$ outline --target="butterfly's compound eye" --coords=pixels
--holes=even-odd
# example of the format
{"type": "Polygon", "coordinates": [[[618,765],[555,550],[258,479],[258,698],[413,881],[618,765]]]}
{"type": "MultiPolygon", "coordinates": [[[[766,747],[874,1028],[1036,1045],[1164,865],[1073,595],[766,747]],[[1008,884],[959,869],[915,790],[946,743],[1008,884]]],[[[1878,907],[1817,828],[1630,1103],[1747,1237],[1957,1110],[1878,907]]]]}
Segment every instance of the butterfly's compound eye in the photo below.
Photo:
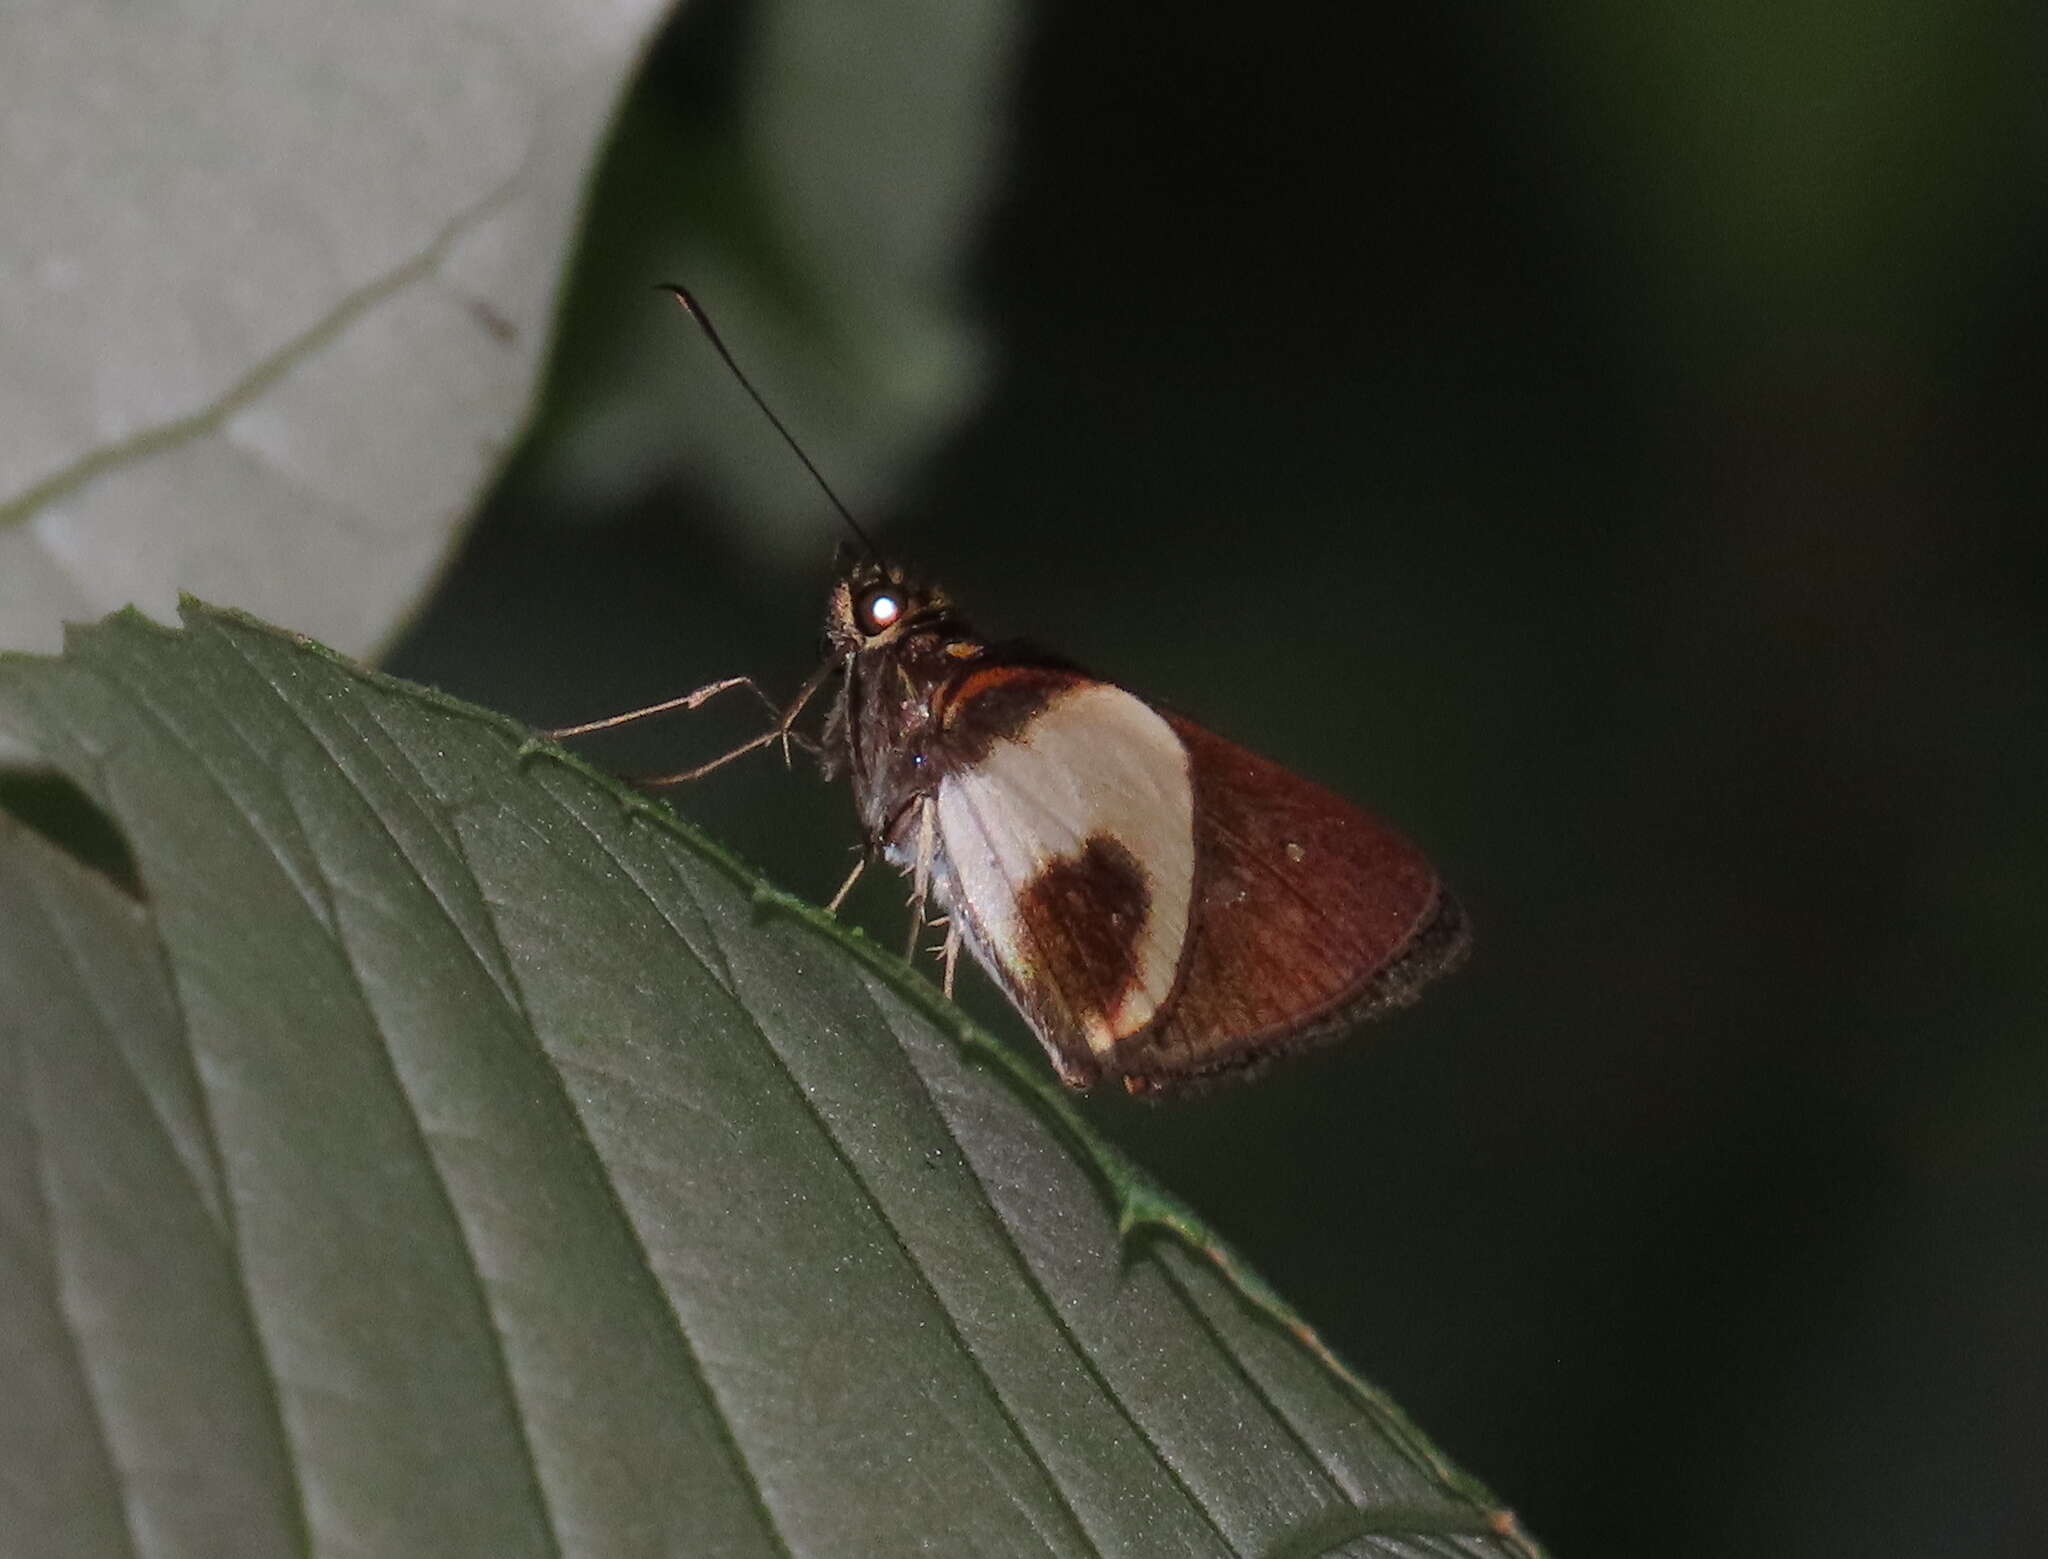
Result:
{"type": "Polygon", "coordinates": [[[864,593],[856,605],[856,619],[861,631],[870,636],[878,636],[900,621],[904,608],[903,597],[895,588],[888,586],[876,586],[864,593]]]}

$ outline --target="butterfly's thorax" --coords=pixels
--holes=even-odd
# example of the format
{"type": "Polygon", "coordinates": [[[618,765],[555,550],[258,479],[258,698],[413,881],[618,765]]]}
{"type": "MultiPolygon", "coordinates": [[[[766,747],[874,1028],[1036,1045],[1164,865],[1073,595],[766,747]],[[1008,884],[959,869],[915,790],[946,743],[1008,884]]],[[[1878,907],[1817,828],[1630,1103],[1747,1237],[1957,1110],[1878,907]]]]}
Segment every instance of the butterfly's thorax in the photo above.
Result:
{"type": "Polygon", "coordinates": [[[871,844],[884,849],[901,843],[915,824],[916,803],[934,793],[944,768],[942,733],[948,693],[983,647],[955,623],[943,620],[912,630],[885,647],[849,655],[844,660],[839,703],[827,732],[827,748],[847,767],[861,824],[871,844]]]}

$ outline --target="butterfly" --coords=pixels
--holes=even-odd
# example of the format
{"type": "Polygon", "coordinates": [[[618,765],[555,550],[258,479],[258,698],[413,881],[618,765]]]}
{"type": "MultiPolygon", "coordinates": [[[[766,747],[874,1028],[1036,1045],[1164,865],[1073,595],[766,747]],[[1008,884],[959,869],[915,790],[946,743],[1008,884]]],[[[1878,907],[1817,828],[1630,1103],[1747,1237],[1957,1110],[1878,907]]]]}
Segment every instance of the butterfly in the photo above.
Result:
{"type": "MultiPolygon", "coordinates": [[[[964,947],[1035,1030],[1062,1082],[1081,1090],[1113,1077],[1134,1094],[1154,1094],[1247,1073],[1408,1003],[1466,956],[1467,919],[1425,855],[1391,828],[1332,793],[1121,687],[1022,644],[990,644],[972,630],[946,594],[881,561],[861,560],[840,574],[827,605],[822,666],[767,732],[709,764],[653,783],[694,779],[742,754],[792,737],[796,720],[825,687],[834,690],[817,752],[828,777],[849,779],[866,848],[831,907],[837,910],[868,861],[878,857],[910,877],[914,936],[934,903],[942,912],[945,990],[964,947]]],[[[657,707],[691,707],[751,681],[735,677],[657,707]]]]}
{"type": "Polygon", "coordinates": [[[1035,1030],[1063,1083],[1083,1090],[1108,1077],[1144,1095],[1248,1071],[1412,1000],[1467,953],[1467,921],[1426,857],[1397,833],[1335,795],[1121,687],[1020,645],[990,645],[973,632],[944,593],[873,560],[847,570],[832,590],[824,629],[836,691],[821,750],[827,773],[847,775],[868,847],[911,878],[914,914],[934,900],[944,913],[947,982],[963,945],[1035,1030]]]}
{"type": "MultiPolygon", "coordinates": [[[[1062,1082],[1080,1090],[1114,1077],[1131,1093],[1151,1095],[1252,1073],[1276,1058],[1343,1035],[1360,1021],[1406,1005],[1467,956],[1468,922],[1425,854],[1385,824],[1332,793],[1113,683],[1024,645],[984,641],[942,592],[885,561],[739,369],[690,295],[669,287],[838,509],[865,553],[842,568],[827,603],[821,666],[766,732],[707,764],[642,783],[679,784],[771,743],[814,745],[828,776],[849,779],[865,842],[862,857],[829,906],[836,911],[869,861],[879,857],[911,878],[913,952],[930,905],[942,910],[944,985],[949,996],[963,947],[1035,1030],[1062,1082]],[[796,719],[827,686],[833,691],[819,742],[797,736],[796,719]]],[[[748,678],[734,677],[640,711],[550,733],[572,737],[744,688],[778,709],[748,678]]]]}

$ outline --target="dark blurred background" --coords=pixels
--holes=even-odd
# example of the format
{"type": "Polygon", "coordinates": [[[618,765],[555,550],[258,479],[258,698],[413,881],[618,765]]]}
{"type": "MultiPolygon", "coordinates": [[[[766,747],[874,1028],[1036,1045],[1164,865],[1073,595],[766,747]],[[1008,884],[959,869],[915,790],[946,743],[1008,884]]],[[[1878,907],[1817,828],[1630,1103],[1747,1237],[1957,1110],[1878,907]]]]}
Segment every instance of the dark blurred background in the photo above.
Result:
{"type": "MultiPolygon", "coordinates": [[[[1255,1087],[1161,1108],[1091,1100],[1100,1126],[1191,1203],[1565,1559],[1594,1555],[2030,1555],[2048,1552],[2048,1146],[2047,643],[2041,563],[2048,121],[2041,12],[1995,4],[1715,5],[1674,14],[1584,1],[1545,7],[1285,8],[1042,6],[1027,13],[961,293],[986,335],[986,394],[871,520],[888,549],[948,583],[987,631],[1035,637],[1380,810],[1432,850],[1480,929],[1472,967],[1414,1012],[1255,1087]]],[[[679,398],[740,394],[647,284],[689,271],[704,231],[725,232],[724,265],[774,253],[775,220],[742,179],[763,14],[745,0],[702,0],[654,53],[598,188],[541,429],[390,668],[544,724],[625,708],[743,670],[786,692],[810,670],[835,537],[827,510],[763,425],[742,436],[788,472],[779,526],[815,524],[815,546],[758,547],[690,449],[595,501],[549,474],[550,450],[631,336],[673,358],[679,398]]],[[[823,899],[856,837],[846,796],[768,763],[696,786],[676,806],[790,888],[823,899]]],[[[628,772],[688,764],[755,726],[739,708],[591,744],[594,758],[628,772]]],[[[854,913],[891,944],[901,935],[901,885],[870,874],[854,913]]],[[[831,352],[830,306],[784,278],[768,285],[831,352]]],[[[969,1003],[1023,1047],[1032,1040],[976,977],[969,1003]]]]}

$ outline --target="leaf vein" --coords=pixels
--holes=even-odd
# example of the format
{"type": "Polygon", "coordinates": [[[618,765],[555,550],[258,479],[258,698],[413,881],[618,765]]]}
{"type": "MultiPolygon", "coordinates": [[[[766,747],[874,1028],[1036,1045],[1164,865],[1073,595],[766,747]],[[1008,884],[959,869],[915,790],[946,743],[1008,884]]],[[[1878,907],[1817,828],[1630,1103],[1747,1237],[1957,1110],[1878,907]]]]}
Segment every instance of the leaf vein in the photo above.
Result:
{"type": "MultiPolygon", "coordinates": [[[[134,703],[192,760],[193,766],[209,780],[234,813],[253,831],[314,917],[322,926],[332,930],[332,905],[318,900],[311,885],[301,880],[299,873],[289,864],[289,854],[259,821],[257,809],[206,760],[199,743],[195,743],[165,711],[161,710],[143,687],[129,678],[120,680],[134,703]]],[[[237,729],[236,737],[255,755],[256,745],[237,729]]]]}
{"type": "MultiPolygon", "coordinates": [[[[350,952],[338,913],[332,929],[337,962],[355,991],[387,1078],[399,1101],[450,1222],[482,1318],[494,1368],[507,1401],[514,1434],[538,1511],[549,1553],[560,1559],[563,1549],[531,1439],[505,1337],[461,1207],[433,1145],[435,1135],[418,1108],[406,1083],[375,1003],[350,952]]],[[[334,899],[333,883],[327,881],[316,851],[311,857],[312,870],[321,874],[330,902],[334,899]]],[[[287,789],[283,798],[296,817],[296,805],[287,789]]],[[[354,788],[353,779],[337,761],[336,768],[354,788]]],[[[280,688],[270,688],[289,707],[280,688]]],[[[404,853],[393,840],[393,847],[403,859],[404,853]]]]}
{"type": "Polygon", "coordinates": [[[63,1335],[104,1465],[115,1487],[125,1550],[131,1557],[137,1553],[137,1536],[131,1502],[134,1494],[114,1447],[90,1367],[84,1341],[67,1299],[64,1269],[62,1220],[49,1184],[49,1166],[44,1144],[47,1135],[39,1119],[41,1089],[37,1086],[35,1060],[27,1046],[18,1052],[24,1071],[24,1120],[32,1141],[27,1145],[32,1158],[35,1187],[50,1245],[50,1293],[52,1309],[63,1335]]]}
{"type": "MultiPolygon", "coordinates": [[[[235,1280],[234,1288],[261,1372],[267,1405],[281,1446],[287,1450],[279,1459],[290,1485],[290,1505],[302,1554],[311,1552],[310,1513],[296,1457],[288,1452],[292,1443],[281,1384],[259,1323],[252,1279],[241,1246],[238,1217],[226,1158],[223,1152],[204,1071],[173,966],[166,988],[178,1016],[179,1037],[198,1089],[197,1106],[201,1129],[206,1134],[208,1154],[221,1180],[224,1245],[235,1280]]],[[[132,683],[121,682],[134,702],[187,752],[239,814],[231,789],[210,770],[177,728],[152,707],[132,683]]],[[[96,791],[104,799],[111,799],[103,778],[96,791]]]]}
{"type": "MultiPolygon", "coordinates": [[[[841,1139],[801,1085],[795,1073],[749,1006],[735,996],[732,1006],[782,1073],[789,1094],[811,1119],[829,1149],[937,1310],[949,1337],[983,1381],[994,1404],[1071,1525],[1073,1536],[1089,1549],[1094,1546],[1078,1516],[981,1356],[968,1342],[929,1273],[909,1247],[872,1185],[857,1167],[841,1139]]],[[[565,809],[634,885],[680,941],[688,942],[665,904],[616,849],[570,809],[565,809]]],[[[716,928],[712,927],[712,941],[718,943],[716,928]]]]}
{"type": "MultiPolygon", "coordinates": [[[[231,634],[222,637],[275,696],[280,707],[291,717],[328,759],[335,773],[350,787],[415,882],[431,897],[445,920],[455,928],[471,958],[513,1011],[523,1010],[506,984],[510,975],[475,944],[463,915],[456,913],[445,893],[400,837],[377,802],[364,790],[350,765],[294,703],[270,674],[251,657],[243,644],[231,634]]],[[[465,871],[482,900],[481,885],[450,829],[442,828],[429,809],[421,808],[422,816],[462,859],[465,871]]],[[[430,789],[408,757],[407,764],[423,790],[430,789]]],[[[503,958],[502,942],[493,930],[492,947],[503,958]]],[[[386,775],[402,781],[379,753],[386,775]]],[[[370,718],[386,736],[390,735],[371,711],[370,718]]],[[[330,883],[328,897],[334,899],[330,883]]]]}
{"type": "MultiPolygon", "coordinates": [[[[709,1415],[741,1476],[739,1481],[748,1493],[765,1538],[784,1559],[794,1559],[794,1554],[734,1433],[731,1420],[686,1323],[674,1303],[618,1190],[604,1155],[590,1131],[563,1072],[563,1065],[542,1041],[538,1024],[528,1015],[525,1027],[553,1081],[565,1115],[593,1163],[607,1170],[594,1178],[653,1293],[658,1295],[677,1342],[713,1411],[709,1415]]],[[[456,844],[477,888],[496,941],[503,947],[503,937],[465,841],[457,830],[456,844]]],[[[507,966],[522,1015],[530,1011],[517,968],[508,955],[507,966]]]]}
{"type": "MultiPolygon", "coordinates": [[[[67,921],[48,898],[38,874],[30,874],[32,889],[42,904],[43,915],[77,983],[93,1010],[112,1051],[135,1084],[151,1119],[202,1207],[219,1230],[226,1236],[225,1188],[219,1182],[209,1183],[180,1150],[179,1133],[175,1130],[153,1090],[148,1087],[128,1050],[118,1042],[122,1026],[107,1004],[102,982],[93,975],[67,921]]],[[[181,1043],[177,1052],[181,1059],[189,1060],[189,1051],[181,1043]]],[[[207,1166],[219,1173],[217,1153],[207,1166]]],[[[196,1092],[199,1080],[188,1072],[196,1092]]]]}
{"type": "MultiPolygon", "coordinates": [[[[1227,1551],[1240,1552],[1160,1443],[1138,1419],[1104,1375],[1092,1354],[1080,1341],[1025,1256],[1016,1237],[943,1108],[926,1086],[924,1091],[941,1126],[958,1151],[981,1196],[982,1203],[1030,1291],[1090,1379],[1123,1420],[1227,1551]]],[[[902,1044],[899,1030],[864,979],[861,986],[872,1008],[902,1044]]]]}
{"type": "Polygon", "coordinates": [[[1237,1351],[1232,1348],[1189,1291],[1181,1274],[1166,1259],[1155,1262],[1187,1315],[1202,1333],[1211,1339],[1220,1354],[1292,1442],[1339,1499],[1358,1509],[1362,1499],[1307,1441],[1267,1386],[1254,1374],[1237,1351]]]}
{"type": "Polygon", "coordinates": [[[232,417],[267,393],[306,357],[332,341],[373,308],[418,281],[433,276],[452,248],[467,232],[502,206],[525,178],[524,161],[509,176],[442,226],[420,253],[343,295],[325,314],[263,358],[212,401],[186,413],[87,452],[37,480],[0,505],[0,528],[28,523],[42,509],[80,489],[99,476],[176,448],[223,429],[232,417]]]}

